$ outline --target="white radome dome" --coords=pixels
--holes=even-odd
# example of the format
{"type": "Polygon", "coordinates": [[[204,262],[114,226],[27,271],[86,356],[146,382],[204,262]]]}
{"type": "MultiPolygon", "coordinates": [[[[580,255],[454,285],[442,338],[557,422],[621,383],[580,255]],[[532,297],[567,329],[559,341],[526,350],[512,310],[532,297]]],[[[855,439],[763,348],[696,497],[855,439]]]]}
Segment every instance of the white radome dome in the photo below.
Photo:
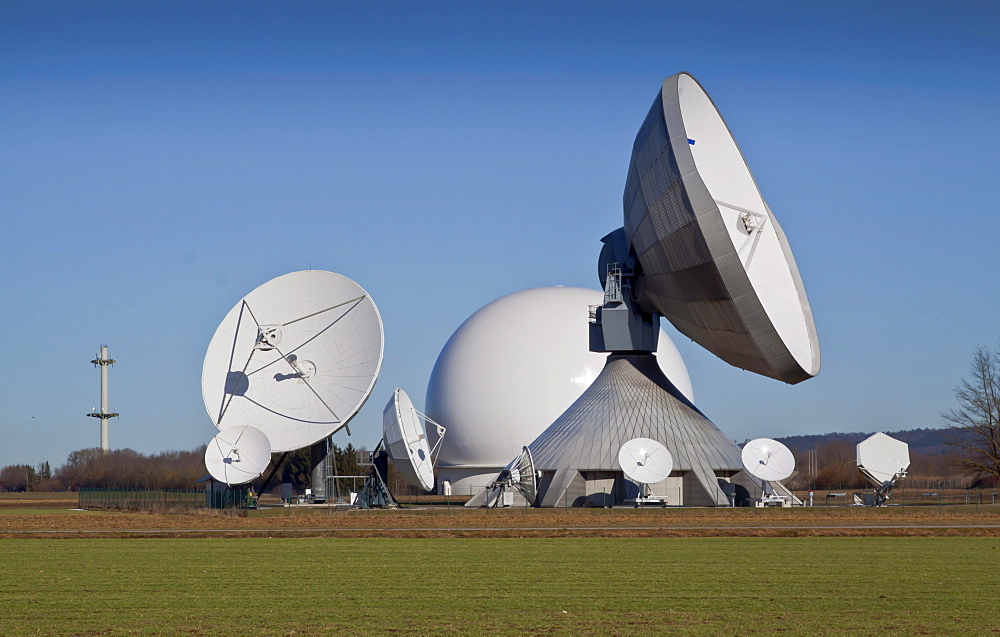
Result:
{"type": "MultiPolygon", "coordinates": [[[[472,315],[455,331],[438,356],[429,381],[425,405],[428,416],[447,428],[438,459],[439,466],[501,468],[514,458],[574,402],[602,371],[607,355],[589,351],[588,308],[603,302],[602,291],[560,286],[524,290],[496,299],[472,315]]],[[[661,328],[656,358],[663,372],[685,397],[694,402],[688,370],[672,341],[661,328]]]]}

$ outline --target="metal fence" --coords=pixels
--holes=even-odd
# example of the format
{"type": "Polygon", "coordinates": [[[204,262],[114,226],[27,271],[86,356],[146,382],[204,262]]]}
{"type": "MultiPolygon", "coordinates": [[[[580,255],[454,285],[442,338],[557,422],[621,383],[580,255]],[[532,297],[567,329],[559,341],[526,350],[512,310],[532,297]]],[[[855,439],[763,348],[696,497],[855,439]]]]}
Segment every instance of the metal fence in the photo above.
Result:
{"type": "Polygon", "coordinates": [[[247,486],[229,486],[217,482],[203,495],[206,499],[203,505],[208,505],[211,509],[245,513],[249,509],[256,509],[258,505],[257,497],[253,495],[251,489],[247,486]]]}
{"type": "MultiPolygon", "coordinates": [[[[892,491],[888,506],[954,505],[964,505],[975,506],[1000,504],[1000,490],[995,488],[981,489],[965,489],[898,487],[892,491]]],[[[864,495],[872,493],[872,489],[813,490],[813,506],[854,506],[856,493],[864,501],[864,495]]],[[[809,491],[803,490],[794,492],[804,503],[809,504],[809,491]]]]}
{"type": "Polygon", "coordinates": [[[80,488],[78,495],[78,506],[82,509],[110,509],[160,512],[206,508],[206,494],[204,490],[135,489],[113,488],[80,488]]]}

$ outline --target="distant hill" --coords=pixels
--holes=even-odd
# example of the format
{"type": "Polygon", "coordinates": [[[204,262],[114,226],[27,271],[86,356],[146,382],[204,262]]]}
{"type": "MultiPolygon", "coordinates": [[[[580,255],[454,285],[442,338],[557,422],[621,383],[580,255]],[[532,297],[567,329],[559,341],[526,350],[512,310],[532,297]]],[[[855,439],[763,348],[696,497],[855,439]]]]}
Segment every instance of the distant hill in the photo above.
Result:
{"type": "MultiPolygon", "coordinates": [[[[968,437],[972,434],[967,430],[959,430],[945,427],[934,429],[919,429],[883,432],[888,435],[909,444],[911,451],[918,452],[929,455],[953,453],[955,449],[948,444],[949,440],[956,437],[968,437]]],[[[795,452],[818,448],[833,441],[843,441],[849,444],[854,445],[876,432],[865,433],[861,432],[843,433],[836,432],[827,434],[795,436],[776,438],[795,452]]]]}

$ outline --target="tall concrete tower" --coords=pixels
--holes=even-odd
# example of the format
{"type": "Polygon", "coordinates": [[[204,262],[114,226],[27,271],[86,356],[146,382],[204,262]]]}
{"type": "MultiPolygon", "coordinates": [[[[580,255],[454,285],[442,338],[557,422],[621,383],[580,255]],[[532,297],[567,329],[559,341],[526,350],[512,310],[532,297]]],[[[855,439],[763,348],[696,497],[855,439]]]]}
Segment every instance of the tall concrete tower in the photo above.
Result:
{"type": "Polygon", "coordinates": [[[99,356],[90,362],[96,366],[100,366],[101,372],[101,405],[100,410],[87,414],[87,416],[101,419],[101,423],[100,442],[102,451],[108,451],[109,447],[108,436],[108,419],[119,416],[118,412],[110,412],[108,404],[108,367],[116,362],[108,357],[108,347],[101,344],[99,356]]]}

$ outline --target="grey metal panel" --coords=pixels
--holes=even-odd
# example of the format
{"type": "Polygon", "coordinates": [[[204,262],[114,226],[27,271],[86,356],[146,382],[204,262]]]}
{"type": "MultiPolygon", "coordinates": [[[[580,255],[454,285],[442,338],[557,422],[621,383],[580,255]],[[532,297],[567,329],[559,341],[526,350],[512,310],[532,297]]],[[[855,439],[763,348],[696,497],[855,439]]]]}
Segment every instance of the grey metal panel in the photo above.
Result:
{"type": "Polygon", "coordinates": [[[477,491],[474,496],[467,501],[464,506],[475,508],[484,506],[490,490],[486,488],[484,488],[477,491]]]}
{"type": "Polygon", "coordinates": [[[683,477],[682,484],[684,505],[689,506],[717,506],[718,499],[707,492],[704,487],[704,480],[692,472],[686,472],[683,477]]]}
{"type": "Polygon", "coordinates": [[[811,311],[797,267],[785,237],[772,214],[778,238],[787,261],[806,320],[816,369],[804,370],[787,349],[758,298],[730,240],[715,201],[698,174],[689,145],[679,106],[678,74],[665,80],[635,139],[623,200],[626,235],[637,255],[645,276],[643,306],[646,311],[659,311],[684,334],[732,365],[790,383],[806,380],[818,371],[819,351],[811,311]]]}
{"type": "Polygon", "coordinates": [[[721,431],[678,391],[663,374],[653,354],[611,354],[599,377],[568,409],[529,446],[536,468],[555,477],[549,482],[541,506],[559,506],[574,476],[583,471],[622,471],[616,456],[623,443],[637,437],[651,438],[664,444],[673,457],[675,470],[697,472],[696,479],[703,487],[705,501],[723,505],[728,502],[715,482],[715,471],[738,471],[743,468],[739,447],[721,431]]]}
{"type": "MultiPolygon", "coordinates": [[[[714,472],[703,467],[699,467],[691,471],[702,488],[709,501],[708,506],[728,506],[729,502],[728,498],[719,486],[717,477],[714,472]]],[[[685,493],[685,498],[687,497],[687,493],[685,493]]]]}
{"type": "Polygon", "coordinates": [[[555,472],[547,482],[546,488],[540,499],[539,507],[557,507],[575,477],[579,475],[579,472],[571,469],[562,469],[555,472]]]}

